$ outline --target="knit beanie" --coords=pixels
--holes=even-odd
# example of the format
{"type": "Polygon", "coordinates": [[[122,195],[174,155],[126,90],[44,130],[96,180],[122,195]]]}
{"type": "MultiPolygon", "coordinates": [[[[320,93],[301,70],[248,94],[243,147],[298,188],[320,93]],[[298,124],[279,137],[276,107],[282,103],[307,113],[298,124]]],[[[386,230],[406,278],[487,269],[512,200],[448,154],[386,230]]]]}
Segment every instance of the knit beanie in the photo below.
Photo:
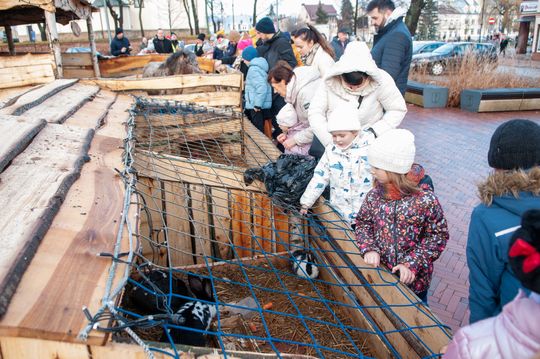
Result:
{"type": "Polygon", "coordinates": [[[359,131],[361,128],[360,123],[358,120],[357,109],[352,106],[343,105],[336,108],[332,111],[328,118],[327,128],[328,132],[343,131],[359,131]]]}
{"type": "Polygon", "coordinates": [[[258,53],[256,49],[252,46],[249,46],[242,51],[242,58],[247,61],[252,61],[254,57],[255,58],[258,57],[258,53]]]}
{"type": "Polygon", "coordinates": [[[200,33],[199,35],[198,33],[197,39],[202,40],[200,41],[205,41],[205,39],[206,35],[204,33],[200,33]]]}
{"type": "Polygon", "coordinates": [[[370,146],[368,150],[368,161],[371,166],[380,169],[400,174],[406,174],[410,171],[415,159],[415,149],[414,136],[410,131],[402,129],[394,129],[386,132],[376,139],[370,146]]]}
{"type": "Polygon", "coordinates": [[[122,28],[118,27],[120,28],[116,28],[115,34],[117,35],[124,32],[122,28]]]}
{"type": "Polygon", "coordinates": [[[529,289],[540,294],[540,209],[533,209],[525,212],[522,217],[521,228],[517,229],[510,242],[508,256],[510,266],[513,272],[525,288],[529,289]]]}
{"type": "Polygon", "coordinates": [[[265,17],[260,20],[256,23],[255,29],[261,33],[268,34],[272,34],[276,32],[275,30],[273,21],[269,17],[265,17]]]}
{"type": "Polygon", "coordinates": [[[513,119],[502,124],[497,128],[492,136],[488,156],[488,162],[491,168],[506,170],[521,169],[528,169],[540,164],[540,125],[532,121],[523,119],[513,119]]]}

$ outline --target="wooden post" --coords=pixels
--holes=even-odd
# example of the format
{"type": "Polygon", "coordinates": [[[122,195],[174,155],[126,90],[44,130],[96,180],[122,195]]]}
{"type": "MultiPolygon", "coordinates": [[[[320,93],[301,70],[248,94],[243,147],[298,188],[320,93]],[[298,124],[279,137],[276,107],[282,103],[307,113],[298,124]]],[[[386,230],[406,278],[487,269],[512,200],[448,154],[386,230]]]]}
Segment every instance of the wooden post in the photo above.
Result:
{"type": "Polygon", "coordinates": [[[47,35],[50,47],[54,57],[56,65],[56,73],[58,79],[63,78],[63,71],[62,64],[61,51],[56,24],[56,20],[55,13],[44,11],[45,16],[46,30],[47,35]]]}
{"type": "Polygon", "coordinates": [[[89,40],[90,44],[92,59],[92,61],[94,72],[95,77],[97,78],[101,77],[100,72],[98,60],[97,56],[97,52],[95,40],[95,36],[93,30],[92,21],[92,17],[90,13],[90,16],[86,19],[88,35],[89,40]]]}
{"type": "Polygon", "coordinates": [[[4,26],[8,43],[9,53],[11,55],[15,55],[15,49],[12,31],[11,26],[6,25],[4,26]]]}

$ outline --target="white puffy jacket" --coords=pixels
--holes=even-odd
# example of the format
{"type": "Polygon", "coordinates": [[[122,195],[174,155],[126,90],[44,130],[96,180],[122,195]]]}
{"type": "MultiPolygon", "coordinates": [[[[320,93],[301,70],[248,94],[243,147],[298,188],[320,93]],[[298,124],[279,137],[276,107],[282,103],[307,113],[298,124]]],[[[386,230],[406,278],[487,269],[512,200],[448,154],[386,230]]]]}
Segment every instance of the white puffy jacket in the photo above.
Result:
{"type": "Polygon", "coordinates": [[[406,103],[390,75],[377,67],[371,56],[369,48],[364,42],[353,41],[349,43],[341,59],[328,71],[323,83],[319,86],[309,108],[309,121],[312,131],[325,147],[332,143],[332,138],[327,129],[327,120],[332,111],[347,104],[358,106],[360,96],[363,97],[355,119],[351,117],[351,121],[359,121],[362,129],[372,128],[378,136],[390,129],[396,128],[402,121],[407,111],[406,103]],[[356,94],[344,88],[341,74],[355,71],[366,72],[371,78],[370,83],[356,94]]]}

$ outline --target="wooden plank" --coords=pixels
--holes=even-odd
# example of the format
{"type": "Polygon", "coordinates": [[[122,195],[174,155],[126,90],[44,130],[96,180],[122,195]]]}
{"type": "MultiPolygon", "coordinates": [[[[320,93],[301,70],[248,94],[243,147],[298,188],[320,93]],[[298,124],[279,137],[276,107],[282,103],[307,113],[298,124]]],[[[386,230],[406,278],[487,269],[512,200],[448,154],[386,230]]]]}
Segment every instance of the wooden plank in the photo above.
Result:
{"type": "Polygon", "coordinates": [[[62,359],[66,358],[81,359],[91,359],[86,345],[78,344],[57,342],[15,337],[0,337],[0,345],[2,357],[6,359],[17,358],[21,359],[44,358],[55,358],[62,359]]]}
{"type": "Polygon", "coordinates": [[[48,64],[43,64],[41,65],[32,65],[24,67],[0,68],[0,88],[9,88],[46,83],[53,81],[55,79],[52,65],[48,64]]]}
{"type": "Polygon", "coordinates": [[[87,102],[93,99],[93,97],[99,92],[99,87],[81,84],[76,84],[47,99],[37,107],[34,107],[25,112],[25,115],[29,117],[39,117],[43,118],[50,123],[62,123],[85,104],[87,102]]]}
{"type": "Polygon", "coordinates": [[[214,225],[214,237],[217,242],[217,247],[219,252],[219,256],[223,259],[229,259],[233,258],[233,255],[231,247],[232,243],[231,230],[231,220],[232,222],[229,195],[230,197],[230,189],[211,187],[212,213],[214,225]]]}
{"type": "Polygon", "coordinates": [[[0,110],[0,114],[15,115],[20,115],[29,109],[42,103],[50,97],[63,90],[75,84],[78,80],[68,80],[60,79],[51,82],[25,94],[18,98],[16,102],[11,105],[0,110]]]}
{"type": "Polygon", "coordinates": [[[391,334],[387,335],[398,352],[406,358],[423,357],[431,354],[430,350],[437,352],[443,346],[447,344],[451,337],[450,331],[441,327],[436,326],[442,324],[427,306],[417,304],[424,312],[420,311],[410,303],[419,301],[417,297],[391,273],[385,270],[378,270],[365,264],[353,239],[355,234],[342,223],[338,217],[329,207],[319,200],[313,208],[314,213],[319,215],[329,235],[333,239],[331,243],[312,232],[312,238],[317,244],[340,269],[340,274],[347,279],[347,283],[353,285],[365,281],[370,286],[353,286],[353,290],[363,305],[368,306],[391,306],[391,311],[384,308],[371,308],[367,309],[380,328],[384,330],[402,329],[403,326],[420,328],[411,330],[421,339],[418,339],[405,329],[400,335],[391,334]],[[338,255],[338,251],[342,251],[342,256],[338,255]],[[389,287],[388,283],[397,283],[389,287]],[[350,263],[345,262],[345,257],[350,263]]]}
{"type": "Polygon", "coordinates": [[[94,76],[94,72],[93,68],[82,68],[68,67],[64,67],[63,72],[63,74],[64,78],[73,79],[89,78],[93,78],[94,76]]]}
{"type": "Polygon", "coordinates": [[[2,173],[0,185],[0,203],[7,211],[0,219],[0,239],[2,247],[0,254],[0,317],[4,314],[19,282],[24,272],[63,201],[70,187],[78,177],[85,160],[93,134],[92,130],[53,125],[49,125],[42,131],[25,151],[15,158],[9,168],[2,173]]]}
{"type": "Polygon", "coordinates": [[[142,90],[161,90],[174,89],[191,88],[205,86],[224,86],[241,88],[242,80],[242,74],[228,74],[224,75],[216,74],[191,74],[189,75],[179,75],[164,77],[133,79],[119,79],[111,80],[105,79],[91,80],[89,81],[103,88],[115,91],[142,90]]]}
{"type": "Polygon", "coordinates": [[[273,210],[273,221],[274,229],[273,238],[275,242],[276,252],[289,251],[289,217],[279,208],[272,204],[273,210]]]}
{"type": "Polygon", "coordinates": [[[29,85],[30,86],[23,86],[21,87],[4,89],[0,90],[0,110],[6,107],[10,106],[17,101],[20,97],[29,92],[37,89],[44,85],[37,85],[33,86],[29,85]]]}
{"type": "Polygon", "coordinates": [[[107,116],[105,124],[107,124],[102,128],[100,128],[100,132],[102,135],[117,138],[124,140],[127,132],[126,125],[129,119],[130,114],[129,110],[132,106],[134,101],[133,97],[123,94],[118,94],[114,103],[111,107],[107,116]]]}
{"type": "Polygon", "coordinates": [[[264,239],[262,243],[263,245],[263,250],[268,253],[274,252],[272,244],[272,237],[273,233],[272,226],[272,209],[273,207],[270,199],[267,195],[263,195],[262,202],[262,235],[264,239]]]}
{"type": "Polygon", "coordinates": [[[240,109],[242,101],[241,91],[220,91],[218,92],[208,92],[188,94],[170,95],[150,96],[150,98],[189,102],[195,103],[209,107],[228,106],[234,107],[236,109],[240,109]]]}
{"type": "Polygon", "coordinates": [[[109,91],[100,91],[93,100],[85,104],[71,116],[66,120],[65,124],[68,125],[86,128],[92,128],[97,129],[103,125],[111,107],[115,101],[117,94],[109,91]]]}
{"type": "Polygon", "coordinates": [[[273,253],[272,242],[272,229],[271,225],[272,211],[272,207],[269,199],[267,195],[254,193],[253,196],[253,248],[258,251],[262,251],[266,253],[273,253]]]}
{"type": "Polygon", "coordinates": [[[52,65],[54,62],[54,58],[51,53],[43,54],[35,54],[29,53],[24,55],[8,56],[0,56],[0,68],[4,68],[25,67],[37,65],[52,65]]]}
{"type": "Polygon", "coordinates": [[[275,146],[270,139],[265,136],[245,117],[243,121],[244,134],[243,138],[244,150],[243,156],[249,167],[259,167],[272,160],[276,160],[281,153],[275,146]]]}
{"type": "Polygon", "coordinates": [[[201,70],[207,73],[214,73],[215,71],[215,60],[202,57],[196,57],[200,70],[201,70]]]}
{"type": "MultiPolygon", "coordinates": [[[[148,357],[141,346],[133,344],[127,344],[110,342],[105,346],[90,346],[89,350],[92,359],[117,359],[121,358],[140,359],[147,359],[148,357]]],[[[159,352],[152,351],[155,359],[169,359],[175,355],[171,348],[168,346],[160,348],[162,350],[172,354],[169,355],[159,352]]],[[[183,353],[179,353],[179,359],[193,359],[192,354],[183,353]]]]}
{"type": "Polygon", "coordinates": [[[170,266],[175,267],[188,265],[193,263],[193,250],[191,241],[190,218],[188,208],[189,197],[186,189],[186,185],[182,183],[164,181],[165,201],[165,210],[167,214],[167,236],[169,247],[169,256],[170,266]]]}
{"type": "Polygon", "coordinates": [[[142,74],[142,68],[150,62],[163,62],[168,58],[169,54],[149,54],[149,55],[118,57],[103,59],[99,59],[99,67],[102,77],[106,78],[109,77],[117,77],[121,75],[134,75],[138,73],[142,74]]]}
{"type": "Polygon", "coordinates": [[[196,255],[195,259],[195,263],[205,263],[203,257],[207,257],[210,262],[211,258],[212,254],[209,227],[209,215],[205,187],[199,185],[189,184],[189,190],[191,202],[192,219],[192,223],[194,231],[195,251],[196,255]]]}
{"type": "Polygon", "coordinates": [[[91,67],[93,65],[92,61],[92,57],[91,53],[62,53],[62,63],[64,67],[83,67],[87,66],[91,67]]]}
{"type": "Polygon", "coordinates": [[[236,167],[231,167],[214,163],[210,164],[204,161],[193,160],[175,156],[162,154],[157,154],[149,151],[137,150],[135,153],[135,161],[134,166],[138,172],[139,176],[153,178],[157,178],[167,181],[186,182],[196,184],[200,184],[214,187],[258,191],[266,192],[264,185],[258,181],[254,181],[250,186],[246,186],[243,180],[243,173],[244,169],[236,167]]]}
{"type": "Polygon", "coordinates": [[[252,256],[251,245],[251,238],[252,234],[251,223],[250,193],[245,191],[237,190],[232,190],[233,216],[233,221],[232,225],[233,233],[232,232],[234,246],[235,246],[236,255],[240,257],[245,257],[252,256]]]}
{"type": "Polygon", "coordinates": [[[181,141],[195,141],[219,137],[227,133],[237,133],[241,132],[242,128],[241,120],[236,118],[222,118],[210,121],[182,126],[160,127],[154,127],[152,133],[142,133],[138,136],[140,141],[143,142],[151,136],[151,140],[155,141],[162,137],[170,141],[180,140],[181,141]]]}
{"type": "Polygon", "coordinates": [[[7,165],[20,153],[25,149],[32,140],[46,125],[46,121],[42,119],[13,116],[0,115],[0,173],[4,170],[7,165]]]}
{"type": "Polygon", "coordinates": [[[143,203],[147,211],[141,212],[141,219],[139,232],[140,236],[143,254],[151,261],[157,264],[167,266],[167,252],[164,244],[166,240],[165,235],[166,219],[164,215],[163,203],[164,195],[162,188],[162,181],[148,178],[140,178],[138,182],[137,189],[143,198],[143,203]]]}

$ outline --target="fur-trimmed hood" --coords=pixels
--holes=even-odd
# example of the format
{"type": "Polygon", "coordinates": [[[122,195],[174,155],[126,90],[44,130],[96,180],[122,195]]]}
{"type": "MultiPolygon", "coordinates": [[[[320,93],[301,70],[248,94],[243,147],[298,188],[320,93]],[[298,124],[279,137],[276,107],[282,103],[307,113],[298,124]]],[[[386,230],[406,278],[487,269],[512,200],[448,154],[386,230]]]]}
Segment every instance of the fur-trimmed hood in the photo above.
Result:
{"type": "MultiPolygon", "coordinates": [[[[478,187],[479,197],[483,204],[489,206],[494,202],[498,202],[499,205],[506,208],[512,212],[521,215],[521,208],[508,208],[509,203],[515,204],[514,199],[519,197],[520,193],[525,192],[529,192],[536,196],[540,196],[540,165],[527,171],[495,171],[483,182],[478,187]]],[[[515,207],[520,207],[518,203],[515,207]]]]}

